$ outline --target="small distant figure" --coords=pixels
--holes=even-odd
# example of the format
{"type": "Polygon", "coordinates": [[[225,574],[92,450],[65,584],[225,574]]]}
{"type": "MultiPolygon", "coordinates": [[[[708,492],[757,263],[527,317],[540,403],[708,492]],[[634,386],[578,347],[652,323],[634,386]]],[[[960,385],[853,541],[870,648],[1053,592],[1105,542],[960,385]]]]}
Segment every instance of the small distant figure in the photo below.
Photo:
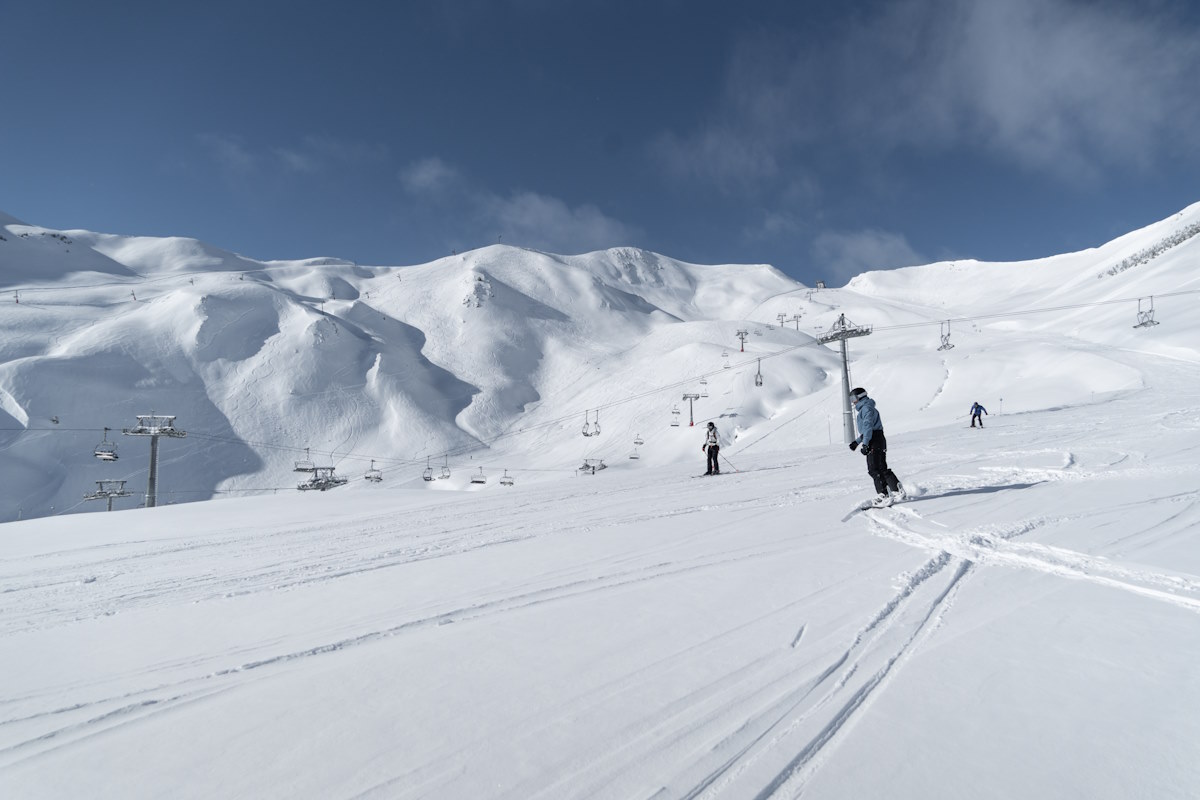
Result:
{"type": "Polygon", "coordinates": [[[984,407],[977,402],[974,402],[970,409],[971,421],[971,426],[972,428],[976,427],[976,421],[979,421],[979,428],[983,427],[981,415],[985,415],[988,413],[984,407]]]}
{"type": "Polygon", "coordinates": [[[720,442],[718,432],[714,422],[709,421],[707,425],[706,438],[702,448],[707,454],[707,470],[705,475],[709,475],[720,474],[718,458],[720,442]]]}
{"type": "Polygon", "coordinates": [[[850,398],[854,406],[859,434],[855,441],[848,445],[852,451],[861,447],[861,453],[866,456],[868,472],[873,481],[878,495],[863,506],[886,507],[895,502],[907,499],[907,495],[896,475],[888,466],[886,460],[887,444],[880,415],[876,409],[875,403],[862,388],[855,388],[850,393],[850,398]]]}

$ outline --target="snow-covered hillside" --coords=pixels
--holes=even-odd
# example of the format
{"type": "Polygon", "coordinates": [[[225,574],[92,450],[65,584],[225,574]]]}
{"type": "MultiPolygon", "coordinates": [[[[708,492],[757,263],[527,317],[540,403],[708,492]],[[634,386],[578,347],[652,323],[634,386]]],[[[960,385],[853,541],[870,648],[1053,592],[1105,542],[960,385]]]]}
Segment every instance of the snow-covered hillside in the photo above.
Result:
{"type": "Polygon", "coordinates": [[[497,246],[413,267],[361,267],[334,259],[253,263],[201,243],[49,231],[0,217],[0,274],[11,302],[0,304],[0,513],[0,539],[0,796],[28,798],[281,797],[492,798],[1193,798],[1200,787],[1200,327],[1199,206],[1092,251],[1009,265],[960,262],[861,275],[841,289],[810,290],[763,266],[698,266],[627,248],[567,257],[497,246]],[[850,341],[852,379],[877,399],[908,503],[855,512],[872,490],[861,456],[842,444],[840,357],[811,336],[843,317],[874,332],[850,341]],[[186,438],[161,441],[160,508],[82,502],[96,480],[126,479],[135,494],[145,485],[148,444],[115,431],[147,413],[174,414],[186,438]],[[721,476],[708,478],[683,393],[696,393],[695,419],[716,420],[725,438],[721,476]],[[295,461],[310,456],[354,480],[330,492],[296,492],[295,461]],[[120,460],[103,464],[92,455],[102,436],[119,445],[120,460]],[[965,417],[973,400],[989,409],[975,431],[965,417]],[[426,459],[451,477],[423,481],[426,459]],[[360,480],[374,459],[384,481],[360,480]],[[608,469],[577,471],[585,458],[608,469]]]}
{"type": "Polygon", "coordinates": [[[455,477],[435,487],[470,488],[467,477],[480,469],[537,479],[570,474],[587,459],[626,463],[640,437],[639,468],[688,459],[694,449],[687,418],[720,419],[730,440],[777,448],[827,444],[840,437],[840,361],[811,338],[843,315],[876,331],[852,343],[855,379],[894,399],[891,425],[904,430],[939,424],[977,398],[1018,412],[1071,403],[1140,385],[1137,370],[1112,365],[1096,344],[1190,358],[1200,329],[1187,297],[1173,303],[1162,295],[1200,287],[1194,268],[1198,237],[1184,238],[1146,262],[1110,275],[1104,271],[1175,236],[1200,228],[1197,206],[1092,251],[1019,264],[954,263],[861,275],[843,289],[810,290],[767,266],[698,266],[630,248],[566,257],[499,245],[411,267],[365,267],[330,258],[260,263],[190,239],[133,237],[38,228],[5,216],[0,222],[0,282],[9,301],[0,305],[0,477],[10,489],[0,500],[0,520],[98,509],[80,499],[101,480],[125,480],[133,495],[116,506],[137,505],[146,489],[149,445],[119,433],[143,414],[173,415],[188,437],[162,443],[159,504],[292,488],[296,460],[310,460],[357,480],[373,465],[402,481],[418,479],[427,463],[451,466],[455,477]],[[1149,336],[1131,327],[1140,297],[1154,296],[1170,322],[1149,336]],[[92,450],[107,437],[118,444],[119,461],[98,462],[92,450]],[[934,353],[943,319],[959,349],[934,353]],[[1064,374],[1052,366],[1067,357],[1078,367],[1064,374]],[[598,423],[603,435],[583,438],[581,428],[598,423]],[[1021,315],[1033,309],[1064,306],[1060,312],[1021,315]],[[684,393],[705,394],[689,409],[684,393]],[[761,368],[765,385],[748,392],[761,368]]]}

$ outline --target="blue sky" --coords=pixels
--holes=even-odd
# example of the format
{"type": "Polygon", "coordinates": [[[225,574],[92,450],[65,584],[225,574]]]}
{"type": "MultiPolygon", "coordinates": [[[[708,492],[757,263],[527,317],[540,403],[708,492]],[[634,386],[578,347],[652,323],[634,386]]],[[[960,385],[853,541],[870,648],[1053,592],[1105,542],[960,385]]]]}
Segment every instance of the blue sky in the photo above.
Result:
{"type": "Polygon", "coordinates": [[[891,2],[710,2],[706,0],[435,0],[383,2],[98,3],[42,0],[5,7],[0,58],[0,210],[34,224],[123,234],[191,236],[260,260],[336,256],[371,265],[413,264],[499,241],[565,254],[630,244],[698,263],[771,263],[800,280],[838,285],[857,272],[949,259],[1020,260],[1089,248],[1200,201],[1200,11],[1192,0],[895,0],[891,2]]]}

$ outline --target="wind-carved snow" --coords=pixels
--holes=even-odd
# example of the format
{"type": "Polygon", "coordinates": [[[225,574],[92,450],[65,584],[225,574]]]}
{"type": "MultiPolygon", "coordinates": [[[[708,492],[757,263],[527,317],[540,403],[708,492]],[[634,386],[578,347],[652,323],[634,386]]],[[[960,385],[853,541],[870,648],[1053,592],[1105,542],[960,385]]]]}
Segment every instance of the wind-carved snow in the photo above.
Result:
{"type": "Polygon", "coordinates": [[[1002,266],[961,262],[862,275],[847,288],[811,291],[766,266],[695,266],[629,247],[570,257],[496,246],[412,267],[366,267],[335,259],[258,263],[191,240],[130,238],[76,231],[22,239],[33,228],[0,215],[0,272],[21,301],[0,304],[0,512],[0,646],[6,658],[0,701],[0,794],[6,797],[119,797],[201,795],[498,798],[1188,797],[1199,794],[1200,546],[1200,318],[1190,313],[1196,236],[1138,267],[1096,282],[1095,274],[1121,253],[1136,253],[1200,218],[1195,208],[1088,252],[1002,266]],[[851,379],[876,398],[907,501],[842,517],[874,492],[863,458],[842,442],[841,364],[836,350],[813,342],[841,313],[875,332],[849,342],[851,379]],[[119,432],[148,412],[175,414],[187,438],[160,441],[160,508],[80,500],[101,479],[125,479],[135,496],[144,491],[149,442],[119,432]],[[296,492],[295,461],[307,456],[354,479],[331,492],[296,492]],[[703,424],[713,419],[725,438],[721,476],[701,478],[703,424]],[[1160,326],[1134,329],[1136,298],[1155,294],[1160,326]],[[120,460],[102,464],[92,453],[102,436],[119,443],[120,460]],[[940,321],[970,319],[953,327],[954,350],[938,352],[940,321]],[[989,408],[982,430],[967,427],[973,401],[989,408]],[[582,459],[604,459],[607,470],[577,475],[582,459]],[[690,428],[685,395],[703,390],[690,428]],[[384,481],[361,480],[373,463],[384,481]]]}

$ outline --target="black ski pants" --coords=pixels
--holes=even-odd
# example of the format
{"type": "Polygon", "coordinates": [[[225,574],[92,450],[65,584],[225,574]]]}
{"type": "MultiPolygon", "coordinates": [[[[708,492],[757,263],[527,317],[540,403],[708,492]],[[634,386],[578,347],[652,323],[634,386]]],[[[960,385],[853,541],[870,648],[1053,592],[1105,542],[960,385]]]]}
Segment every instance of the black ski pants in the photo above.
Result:
{"type": "Polygon", "coordinates": [[[874,483],[875,488],[878,494],[885,494],[890,490],[894,492],[899,490],[899,480],[888,466],[886,459],[887,445],[883,430],[873,432],[870,443],[870,449],[866,456],[867,470],[874,483]]]}
{"type": "Polygon", "coordinates": [[[707,474],[713,474],[720,472],[718,460],[719,445],[708,445],[706,449],[707,455],[707,474]]]}

